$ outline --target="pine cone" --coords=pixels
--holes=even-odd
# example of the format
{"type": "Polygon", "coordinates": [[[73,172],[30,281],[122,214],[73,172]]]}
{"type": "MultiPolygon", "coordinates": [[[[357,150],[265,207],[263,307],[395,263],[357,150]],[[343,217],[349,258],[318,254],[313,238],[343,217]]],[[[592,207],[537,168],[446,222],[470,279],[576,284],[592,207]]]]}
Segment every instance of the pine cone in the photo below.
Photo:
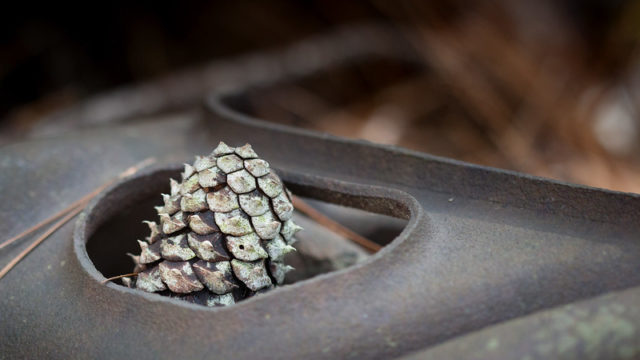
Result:
{"type": "Polygon", "coordinates": [[[259,158],[250,145],[233,148],[221,142],[209,156],[197,156],[193,165],[186,164],[181,183],[171,179],[171,195],[163,194],[164,206],[156,207],[160,223],[147,222],[151,232],[145,241],[138,240],[141,250],[140,256],[133,256],[137,278],[126,278],[125,284],[144,291],[153,292],[208,306],[224,306],[265,291],[283,283],[285,274],[293,268],[283,263],[283,256],[293,250],[294,236],[301,228],[292,222],[293,207],[291,195],[267,162],[259,158]]]}

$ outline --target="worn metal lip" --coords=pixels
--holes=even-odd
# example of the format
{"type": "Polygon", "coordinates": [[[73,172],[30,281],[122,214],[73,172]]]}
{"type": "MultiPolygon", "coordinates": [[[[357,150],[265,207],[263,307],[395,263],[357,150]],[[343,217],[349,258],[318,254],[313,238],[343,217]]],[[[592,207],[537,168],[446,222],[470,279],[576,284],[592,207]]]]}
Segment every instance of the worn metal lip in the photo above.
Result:
{"type": "MultiPolygon", "coordinates": [[[[535,337],[525,335],[543,330],[553,330],[553,320],[568,318],[575,321],[573,326],[580,321],[573,320],[579,317],[578,313],[589,315],[605,309],[609,306],[622,306],[624,313],[616,316],[632,319],[637,316],[636,309],[623,305],[627,303],[632,303],[634,299],[640,299],[640,286],[635,286],[606,293],[574,302],[540,310],[535,312],[498,323],[452,338],[440,343],[406,354],[402,359],[440,359],[445,354],[452,358],[487,359],[504,359],[519,358],[523,355],[523,351],[533,353],[531,343],[536,344],[535,337]],[[491,339],[500,339],[500,346],[494,350],[486,346],[491,339]],[[466,352],[475,355],[461,357],[466,352]],[[574,313],[573,317],[569,314],[572,310],[574,313]],[[512,336],[505,339],[507,333],[512,336]],[[506,341],[507,345],[503,345],[506,341]]],[[[631,342],[640,340],[640,333],[636,332],[628,337],[622,339],[618,338],[612,341],[619,342],[627,340],[631,342]]],[[[589,324],[593,326],[598,320],[594,317],[590,319],[583,320],[583,324],[589,324]]],[[[599,325],[607,335],[612,336],[612,331],[610,327],[599,325]]],[[[561,352],[546,355],[540,358],[550,358],[561,357],[561,352]]],[[[627,358],[600,354],[599,358],[627,358]]],[[[584,353],[577,356],[568,358],[582,358],[584,353]]],[[[559,344],[562,340],[558,340],[550,344],[559,344]]]]}
{"type": "MultiPolygon", "coordinates": [[[[215,307],[211,308],[194,304],[168,297],[127,288],[110,282],[103,283],[106,278],[95,266],[88,254],[86,244],[96,228],[109,219],[113,214],[103,215],[96,213],[100,206],[118,196],[118,191],[123,191],[124,187],[134,186],[145,177],[157,176],[162,172],[181,171],[181,164],[151,166],[135,174],[122,178],[102,191],[87,205],[76,221],[73,232],[73,251],[82,269],[91,279],[104,287],[124,293],[140,296],[148,301],[157,302],[164,302],[194,310],[209,311],[229,311],[256,301],[263,301],[284,291],[295,291],[301,287],[312,286],[316,283],[335,276],[341,276],[361,268],[375,266],[375,263],[391,252],[400,244],[405,241],[421,221],[429,220],[418,200],[404,191],[373,186],[367,186],[336,180],[301,174],[296,174],[296,180],[301,181],[299,185],[308,186],[329,193],[343,194],[334,187],[351,190],[354,196],[367,196],[395,202],[406,207],[409,213],[408,222],[400,233],[380,250],[364,261],[353,265],[347,268],[317,275],[312,278],[277,288],[260,296],[250,298],[228,307],[215,307]],[[317,187],[321,184],[332,184],[333,189],[317,187]]],[[[293,174],[288,171],[279,171],[285,184],[293,174]]]]}
{"type": "Polygon", "coordinates": [[[270,129],[285,133],[323,140],[328,139],[337,143],[358,145],[376,148],[398,154],[425,160],[431,160],[451,165],[507,175],[525,179],[544,182],[578,189],[603,192],[608,194],[629,196],[640,199],[640,193],[627,192],[602,188],[559,180],[517,171],[476,164],[422,152],[398,146],[377,143],[359,139],[352,139],[331,134],[275,123],[238,111],[224,102],[226,98],[239,95],[246,92],[247,88],[233,88],[229,87],[219,89],[208,94],[204,99],[203,104],[206,109],[218,115],[220,120],[261,128],[270,129]]]}

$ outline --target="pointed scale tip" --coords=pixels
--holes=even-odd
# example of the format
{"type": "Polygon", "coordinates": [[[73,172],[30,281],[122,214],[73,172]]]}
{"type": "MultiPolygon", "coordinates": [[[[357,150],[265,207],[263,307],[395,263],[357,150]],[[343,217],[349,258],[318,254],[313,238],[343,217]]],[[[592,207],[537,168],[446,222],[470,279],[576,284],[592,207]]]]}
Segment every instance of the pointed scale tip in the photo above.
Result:
{"type": "Polygon", "coordinates": [[[170,190],[171,196],[175,196],[179,194],[180,190],[180,184],[174,179],[170,179],[170,184],[171,192],[170,190]]]}
{"type": "Polygon", "coordinates": [[[192,176],[194,174],[195,170],[192,165],[185,163],[184,164],[184,170],[182,174],[182,179],[185,180],[192,176]]]}
{"type": "Polygon", "coordinates": [[[221,141],[220,141],[217,147],[212,151],[212,155],[217,157],[218,156],[229,154],[233,153],[236,150],[225,143],[221,141]]]}

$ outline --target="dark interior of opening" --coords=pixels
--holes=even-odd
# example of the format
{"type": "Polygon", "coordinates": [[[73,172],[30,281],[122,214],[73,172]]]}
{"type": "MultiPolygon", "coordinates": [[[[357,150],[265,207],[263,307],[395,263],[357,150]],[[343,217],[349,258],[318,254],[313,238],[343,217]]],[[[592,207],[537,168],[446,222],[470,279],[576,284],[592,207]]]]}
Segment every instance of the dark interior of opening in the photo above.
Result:
{"type": "Polygon", "coordinates": [[[262,119],[288,125],[322,131],[326,131],[327,126],[335,128],[331,123],[342,122],[346,126],[350,126],[349,121],[341,121],[342,114],[357,117],[364,111],[361,103],[366,103],[376,96],[391,93],[394,87],[413,82],[425,72],[425,68],[414,63],[373,56],[363,60],[343,63],[337,66],[321,70],[304,77],[263,87],[247,89],[240,93],[229,96],[224,99],[225,103],[235,110],[262,119]]]}
{"type": "MultiPolygon", "coordinates": [[[[142,220],[158,221],[154,206],[162,205],[161,193],[169,193],[169,179],[166,172],[152,183],[136,184],[135,180],[125,183],[119,186],[146,186],[144,193],[153,195],[143,196],[131,205],[122,205],[113,216],[108,217],[93,233],[88,240],[86,246],[88,254],[97,269],[107,278],[132,272],[134,263],[126,253],[139,254],[140,250],[137,239],[143,240],[149,233],[148,227],[142,220]]],[[[327,272],[347,267],[366,259],[371,254],[348,240],[339,236],[300,213],[296,213],[296,222],[301,224],[306,229],[298,234],[299,241],[294,245],[298,251],[288,255],[285,261],[297,269],[288,274],[286,282],[290,283],[302,280],[327,272]]],[[[306,198],[305,201],[329,217],[365,237],[383,246],[392,241],[406,226],[407,221],[387,216],[306,198]]],[[[172,177],[177,178],[177,173],[172,177]]]]}

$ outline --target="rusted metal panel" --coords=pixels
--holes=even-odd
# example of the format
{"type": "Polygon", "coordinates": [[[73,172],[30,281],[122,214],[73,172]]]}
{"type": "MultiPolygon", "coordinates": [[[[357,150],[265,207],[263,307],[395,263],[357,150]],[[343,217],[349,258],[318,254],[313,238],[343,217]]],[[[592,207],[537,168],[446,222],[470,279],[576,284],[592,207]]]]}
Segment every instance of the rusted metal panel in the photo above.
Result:
{"type": "MultiPolygon", "coordinates": [[[[530,316],[486,330],[506,346],[497,358],[532,349],[540,343],[509,337],[510,332],[523,334],[543,327],[550,314],[535,312],[613,292],[593,304],[622,304],[625,312],[638,312],[640,305],[635,299],[640,288],[640,197],[553,181],[439,158],[403,149],[338,138],[266,123],[230,108],[229,101],[242,96],[243,88],[210,96],[199,111],[180,114],[162,122],[138,123],[79,131],[59,138],[10,145],[0,149],[0,232],[11,236],[67,205],[135,163],[152,156],[158,159],[157,169],[144,172],[111,188],[93,201],[76,223],[61,228],[0,281],[0,351],[6,357],[103,358],[125,357],[150,358],[390,358],[405,355],[509,319],[530,316]],[[137,199],[154,193],[176,169],[168,165],[211,150],[221,140],[233,145],[249,142],[266,158],[295,194],[407,219],[405,230],[375,256],[347,269],[286,286],[227,308],[210,309],[113,285],[100,283],[104,278],[87,256],[85,242],[99,224],[137,199]]],[[[475,348],[443,345],[459,358],[473,356],[475,348]]],[[[625,318],[633,330],[625,340],[640,342],[637,316],[625,318]]],[[[0,265],[6,264],[25,244],[0,251],[0,265]]]]}

